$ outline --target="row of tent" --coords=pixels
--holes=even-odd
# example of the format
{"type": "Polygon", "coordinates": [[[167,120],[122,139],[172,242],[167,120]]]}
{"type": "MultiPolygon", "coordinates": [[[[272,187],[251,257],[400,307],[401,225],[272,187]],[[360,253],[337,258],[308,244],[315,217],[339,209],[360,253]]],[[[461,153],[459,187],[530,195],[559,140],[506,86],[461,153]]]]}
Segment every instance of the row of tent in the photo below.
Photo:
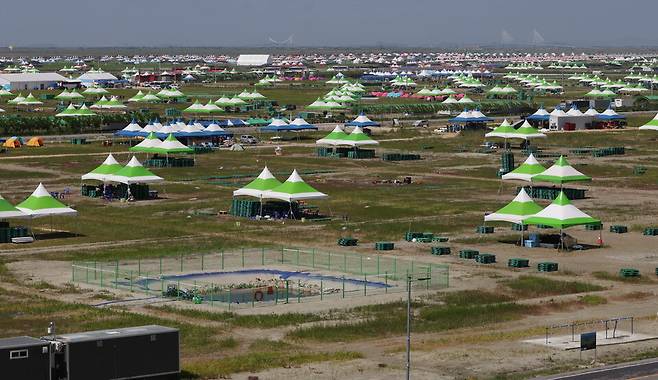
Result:
{"type": "Polygon", "coordinates": [[[316,141],[316,145],[325,146],[340,146],[357,147],[371,145],[377,145],[380,144],[364,133],[362,128],[357,126],[353,130],[349,135],[340,126],[336,126],[328,135],[316,141]]]}
{"type": "MultiPolygon", "coordinates": [[[[556,228],[562,229],[576,225],[599,224],[600,220],[595,219],[576,208],[562,191],[550,205],[543,209],[530,198],[523,187],[512,202],[494,213],[485,216],[485,221],[502,221],[527,225],[546,225],[556,228]]],[[[546,169],[537,161],[532,153],[522,164],[511,172],[502,176],[502,180],[519,180],[531,182],[548,182],[562,186],[566,183],[585,181],[590,181],[591,178],[578,171],[562,156],[550,167],[546,169]]]]}
{"type": "Polygon", "coordinates": [[[307,200],[318,200],[328,198],[328,195],[318,191],[304,181],[295,168],[286,181],[282,183],[272,175],[266,165],[258,177],[243,187],[233,192],[233,196],[248,196],[260,199],[273,199],[282,200],[288,202],[293,202],[307,200]]]}
{"type": "Polygon", "coordinates": [[[23,142],[22,138],[13,136],[4,141],[0,147],[7,148],[19,148],[23,145],[30,147],[42,147],[44,144],[42,137],[33,137],[26,143],[23,142]]]}
{"type": "Polygon", "coordinates": [[[102,164],[90,172],[80,177],[83,180],[97,180],[103,182],[112,182],[121,183],[129,185],[132,184],[153,183],[162,182],[164,179],[154,174],[146,168],[133,156],[127,164],[123,166],[116,161],[112,154],[109,154],[102,164]]]}
{"type": "MultiPolygon", "coordinates": [[[[205,127],[200,123],[195,121],[191,121],[187,124],[179,120],[164,125],[157,121],[150,122],[143,128],[134,120],[129,124],[114,134],[121,137],[146,137],[153,134],[160,138],[168,138],[170,134],[175,137],[188,138],[204,138],[232,136],[232,134],[225,131],[218,123],[212,122],[205,127]]],[[[241,125],[246,125],[240,119],[241,125]]]]}
{"type": "Polygon", "coordinates": [[[591,116],[606,121],[621,120],[625,119],[625,116],[619,114],[611,107],[609,107],[604,111],[600,113],[591,106],[587,111],[581,112],[574,104],[570,110],[565,112],[561,107],[557,107],[552,111],[550,113],[541,107],[534,113],[526,118],[527,120],[544,121],[548,121],[551,116],[557,117],[570,116],[591,116]]]}

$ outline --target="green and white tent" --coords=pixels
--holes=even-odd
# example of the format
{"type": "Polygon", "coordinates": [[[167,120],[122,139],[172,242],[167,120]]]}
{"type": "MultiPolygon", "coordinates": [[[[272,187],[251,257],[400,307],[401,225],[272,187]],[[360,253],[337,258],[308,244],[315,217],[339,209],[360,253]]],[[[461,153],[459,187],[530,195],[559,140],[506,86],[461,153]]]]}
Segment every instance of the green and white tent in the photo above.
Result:
{"type": "Polygon", "coordinates": [[[641,130],[658,130],[658,113],[654,118],[639,128],[641,130]]]}
{"type": "Polygon", "coordinates": [[[492,130],[492,131],[485,134],[485,137],[495,137],[502,138],[506,139],[515,137],[516,131],[508,121],[506,119],[497,127],[492,130]]]}
{"type": "Polygon", "coordinates": [[[43,184],[40,183],[34,192],[25,200],[17,205],[16,208],[31,218],[36,218],[40,217],[57,215],[66,216],[73,216],[77,215],[77,211],[67,206],[56,199],[50,194],[43,184]]]}
{"type": "Polygon", "coordinates": [[[126,166],[115,173],[109,176],[109,181],[127,184],[144,183],[154,183],[163,181],[163,178],[157,176],[141,165],[137,158],[133,156],[126,166]]]}
{"type": "Polygon", "coordinates": [[[19,93],[16,97],[12,99],[7,101],[8,104],[16,105],[19,104],[26,99],[22,94],[23,93],[19,93]]]}
{"type": "Polygon", "coordinates": [[[529,124],[527,120],[524,120],[523,124],[515,131],[515,138],[521,138],[526,140],[536,138],[543,138],[547,137],[536,128],[529,124]]]}
{"type": "Polygon", "coordinates": [[[280,181],[276,179],[266,166],[264,168],[257,178],[252,181],[243,187],[233,192],[233,196],[250,196],[259,198],[263,198],[266,192],[271,190],[281,185],[280,181]]]}
{"type": "Polygon", "coordinates": [[[353,131],[346,137],[341,140],[339,145],[347,145],[353,147],[368,145],[378,145],[379,143],[371,138],[362,131],[364,130],[360,127],[355,127],[353,131]]]}
{"type": "Polygon", "coordinates": [[[287,180],[280,185],[263,194],[263,198],[273,199],[277,199],[289,202],[304,200],[316,200],[329,198],[326,194],[318,191],[311,186],[304,182],[295,169],[287,180]]]}
{"type": "Polygon", "coordinates": [[[532,225],[546,225],[558,229],[563,229],[574,226],[583,225],[599,224],[600,220],[594,218],[576,208],[562,191],[561,191],[555,200],[548,206],[534,215],[523,220],[523,224],[532,225]]]}
{"type": "Polygon", "coordinates": [[[40,105],[44,103],[40,101],[33,96],[31,92],[24,100],[18,103],[20,105],[27,105],[31,106],[36,105],[40,105]]]}
{"type": "Polygon", "coordinates": [[[212,102],[212,100],[209,100],[207,104],[203,106],[207,113],[220,113],[224,112],[224,109],[221,108],[212,102]]]}
{"type": "Polygon", "coordinates": [[[341,142],[345,140],[348,136],[338,124],[328,135],[316,141],[316,145],[329,145],[333,146],[340,145],[341,142]]]}
{"type": "Polygon", "coordinates": [[[512,171],[502,176],[502,180],[521,180],[530,182],[532,177],[545,171],[547,169],[539,163],[536,159],[532,153],[531,153],[525,161],[519,166],[512,171]]]}
{"type": "Polygon", "coordinates": [[[109,176],[119,171],[122,167],[115,159],[111,153],[108,156],[102,164],[90,172],[80,177],[83,180],[96,180],[104,182],[109,181],[109,176]]]}
{"type": "Polygon", "coordinates": [[[529,197],[524,188],[520,188],[522,189],[512,201],[504,207],[493,213],[489,214],[484,217],[484,221],[501,221],[519,224],[523,223],[523,220],[538,213],[542,210],[542,207],[537,204],[529,197]]]}
{"type": "Polygon", "coordinates": [[[0,195],[0,220],[4,219],[15,218],[22,218],[27,217],[27,215],[12,205],[0,195]]]}
{"type": "Polygon", "coordinates": [[[170,133],[166,139],[161,143],[158,149],[160,153],[168,154],[179,153],[192,153],[194,150],[183,144],[175,138],[173,134],[170,133]]]}
{"type": "Polygon", "coordinates": [[[83,91],[84,96],[85,95],[96,96],[109,94],[109,91],[104,88],[100,87],[90,87],[83,91]]]}
{"type": "Polygon", "coordinates": [[[162,144],[162,140],[158,139],[154,132],[150,132],[145,139],[138,144],[128,149],[133,152],[156,153],[160,153],[162,144]]]}
{"type": "Polygon", "coordinates": [[[206,114],[210,112],[204,107],[205,106],[198,101],[200,100],[196,100],[194,103],[182,111],[183,112],[187,113],[206,114]]]}
{"type": "Polygon", "coordinates": [[[156,103],[161,101],[161,99],[155,95],[153,93],[149,92],[141,98],[138,102],[151,103],[156,103]]]}
{"type": "Polygon", "coordinates": [[[141,101],[144,96],[144,93],[140,90],[139,92],[132,97],[127,100],[129,102],[137,102],[141,101]]]}
{"type": "Polygon", "coordinates": [[[54,98],[58,100],[69,100],[70,98],[70,92],[66,89],[64,89],[61,93],[55,96],[54,98]]]}
{"type": "Polygon", "coordinates": [[[3,87],[0,87],[0,97],[5,97],[14,96],[14,94],[7,90],[3,87]]]}
{"type": "Polygon", "coordinates": [[[586,181],[590,181],[592,178],[587,176],[573,168],[564,156],[560,156],[560,158],[550,167],[541,173],[531,177],[531,182],[549,182],[561,185],[569,182],[586,181]]]}

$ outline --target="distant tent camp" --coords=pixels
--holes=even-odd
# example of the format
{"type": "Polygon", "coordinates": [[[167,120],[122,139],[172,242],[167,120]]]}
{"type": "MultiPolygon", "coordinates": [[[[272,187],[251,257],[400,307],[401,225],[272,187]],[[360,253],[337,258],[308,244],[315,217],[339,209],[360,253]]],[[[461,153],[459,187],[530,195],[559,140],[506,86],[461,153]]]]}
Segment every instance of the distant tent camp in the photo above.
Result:
{"type": "Polygon", "coordinates": [[[43,184],[40,183],[34,192],[25,200],[17,205],[16,208],[31,218],[36,218],[46,216],[58,215],[65,216],[73,216],[77,215],[77,211],[61,203],[50,194],[43,184]]]}
{"type": "Polygon", "coordinates": [[[41,147],[44,145],[43,140],[41,137],[32,137],[26,144],[27,147],[41,147]]]}

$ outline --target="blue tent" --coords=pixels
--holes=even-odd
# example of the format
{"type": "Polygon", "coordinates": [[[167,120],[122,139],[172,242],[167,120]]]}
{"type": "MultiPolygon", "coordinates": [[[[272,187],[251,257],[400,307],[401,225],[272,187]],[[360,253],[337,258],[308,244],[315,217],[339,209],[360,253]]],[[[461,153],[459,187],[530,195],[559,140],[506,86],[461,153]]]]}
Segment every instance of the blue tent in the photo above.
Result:
{"type": "Polygon", "coordinates": [[[597,116],[600,120],[612,121],[613,120],[621,120],[625,119],[625,116],[616,113],[613,109],[609,107],[607,110],[601,113],[597,116]]]}
{"type": "Polygon", "coordinates": [[[264,127],[260,128],[260,131],[265,132],[269,132],[290,131],[313,130],[318,130],[318,128],[314,126],[309,124],[305,125],[295,125],[290,124],[284,125],[279,126],[275,125],[271,125],[264,127]]]}
{"type": "Polygon", "coordinates": [[[456,123],[474,123],[494,121],[492,118],[487,117],[478,110],[471,111],[465,110],[457,116],[448,120],[449,122],[456,123]]]}
{"type": "Polygon", "coordinates": [[[352,121],[344,124],[347,126],[368,127],[376,127],[381,126],[381,124],[373,121],[368,118],[365,114],[365,113],[362,112],[352,121]]]}
{"type": "Polygon", "coordinates": [[[548,121],[550,118],[550,114],[542,107],[540,107],[536,112],[526,118],[526,120],[544,121],[548,121]]]}
{"type": "Polygon", "coordinates": [[[250,125],[246,123],[246,122],[240,119],[231,119],[227,120],[222,120],[217,123],[219,126],[224,127],[246,127],[250,125]]]}

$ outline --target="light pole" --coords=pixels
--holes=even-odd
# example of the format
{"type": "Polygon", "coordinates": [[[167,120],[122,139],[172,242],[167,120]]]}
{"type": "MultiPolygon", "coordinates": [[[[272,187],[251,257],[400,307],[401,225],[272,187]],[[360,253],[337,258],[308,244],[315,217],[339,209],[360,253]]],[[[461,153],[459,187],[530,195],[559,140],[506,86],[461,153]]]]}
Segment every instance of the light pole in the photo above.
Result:
{"type": "Polygon", "coordinates": [[[411,301],[411,286],[414,281],[426,281],[431,279],[430,276],[413,279],[412,275],[407,274],[407,320],[406,353],[406,379],[410,380],[411,368],[411,320],[412,316],[411,301]]]}

